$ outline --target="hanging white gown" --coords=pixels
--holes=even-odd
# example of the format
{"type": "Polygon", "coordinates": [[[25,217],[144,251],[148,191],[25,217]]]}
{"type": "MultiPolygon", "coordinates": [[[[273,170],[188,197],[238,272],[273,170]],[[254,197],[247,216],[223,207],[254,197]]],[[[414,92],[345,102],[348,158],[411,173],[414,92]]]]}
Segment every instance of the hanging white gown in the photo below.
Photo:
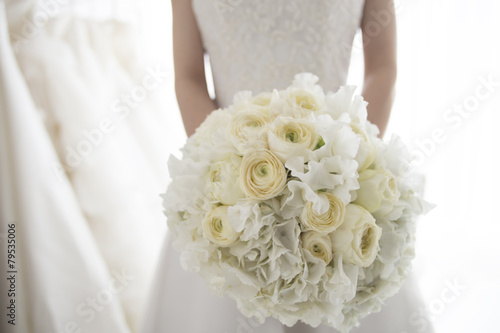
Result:
{"type": "MultiPolygon", "coordinates": [[[[166,185],[167,173],[166,164],[172,126],[167,119],[168,111],[159,96],[167,86],[171,75],[155,63],[142,65],[139,61],[134,22],[138,10],[133,2],[121,0],[50,1],[40,0],[0,0],[0,199],[1,235],[7,235],[7,224],[16,223],[16,268],[18,272],[16,283],[16,326],[7,324],[3,310],[0,331],[21,333],[42,332],[57,332],[128,333],[137,331],[156,261],[166,229],[159,195],[166,185]]],[[[5,241],[0,239],[3,268],[6,251],[5,241]]],[[[5,299],[6,280],[1,278],[1,300],[5,299]]]]}
{"type": "MultiPolygon", "coordinates": [[[[360,22],[365,0],[193,0],[192,4],[206,51],[210,58],[218,106],[231,105],[234,93],[243,90],[250,90],[255,93],[288,86],[297,72],[311,72],[319,76],[321,85],[327,90],[335,91],[345,83],[349,64],[353,39],[360,22]]],[[[172,246],[172,235],[169,234],[163,249],[143,326],[142,333],[178,332],[187,333],[335,333],[332,328],[322,326],[315,328],[300,323],[291,328],[282,325],[275,319],[269,318],[261,325],[239,313],[233,300],[216,296],[209,292],[204,281],[195,273],[183,271],[179,263],[179,256],[172,246]]],[[[360,327],[352,330],[353,333],[401,333],[432,332],[431,327],[424,330],[411,324],[422,305],[413,283],[409,279],[400,292],[389,300],[380,313],[370,315],[362,321],[360,327]]]]}

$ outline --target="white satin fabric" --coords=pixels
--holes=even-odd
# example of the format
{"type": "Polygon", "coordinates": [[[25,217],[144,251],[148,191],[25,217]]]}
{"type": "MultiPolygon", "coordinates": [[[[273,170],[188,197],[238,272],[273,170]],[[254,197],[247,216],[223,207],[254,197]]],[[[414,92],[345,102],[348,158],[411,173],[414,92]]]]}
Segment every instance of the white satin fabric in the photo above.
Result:
{"type": "MultiPolygon", "coordinates": [[[[353,39],[361,19],[364,0],[272,0],[235,0],[230,1],[208,0],[192,0],[193,7],[203,39],[204,46],[209,55],[214,79],[216,98],[219,105],[225,106],[231,103],[233,94],[241,90],[250,90],[255,93],[276,88],[283,88],[289,85],[296,73],[308,70],[320,76],[320,82],[327,90],[334,91],[345,84],[353,39]]],[[[172,247],[172,235],[169,234],[162,253],[142,331],[144,333],[174,332],[193,333],[203,332],[208,333],[331,333],[336,331],[324,326],[314,328],[300,323],[291,328],[281,325],[276,319],[268,318],[262,326],[238,313],[234,300],[215,296],[208,291],[203,280],[194,273],[183,271],[179,263],[179,256],[172,247]]],[[[400,292],[389,300],[381,312],[365,318],[359,328],[353,329],[351,333],[413,333],[432,332],[431,327],[423,331],[412,323],[422,305],[414,283],[409,279],[400,292]]]]}
{"type": "MultiPolygon", "coordinates": [[[[140,323],[158,252],[166,230],[159,195],[165,189],[167,176],[165,143],[168,139],[169,126],[159,94],[169,78],[164,70],[154,64],[142,65],[138,62],[133,23],[136,8],[128,1],[15,1],[0,1],[0,114],[1,124],[0,143],[1,233],[6,236],[8,223],[15,223],[17,244],[16,261],[17,274],[16,287],[17,320],[15,326],[7,324],[2,309],[1,332],[78,332],[137,332],[140,323]],[[130,105],[121,100],[128,98],[130,105]]],[[[2,260],[5,260],[6,244],[2,239],[2,260]]],[[[6,280],[2,278],[2,301],[5,294],[6,280]]]]}

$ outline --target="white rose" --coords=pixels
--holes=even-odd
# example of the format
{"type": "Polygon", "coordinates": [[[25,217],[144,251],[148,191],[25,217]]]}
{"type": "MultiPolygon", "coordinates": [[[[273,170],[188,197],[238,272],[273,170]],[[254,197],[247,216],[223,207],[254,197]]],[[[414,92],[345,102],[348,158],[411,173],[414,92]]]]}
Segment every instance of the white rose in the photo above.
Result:
{"type": "Polygon", "coordinates": [[[267,148],[267,140],[265,128],[269,121],[269,117],[264,108],[257,105],[245,105],[245,107],[237,111],[228,125],[227,136],[228,140],[241,152],[244,152],[248,149],[263,148],[267,148]]]}
{"type": "Polygon", "coordinates": [[[276,119],[270,127],[269,135],[268,136],[269,148],[284,164],[290,157],[303,156],[306,162],[309,160],[309,156],[318,144],[320,138],[313,123],[303,119],[297,119],[290,117],[277,117],[276,119]]]}
{"type": "Polygon", "coordinates": [[[209,212],[206,215],[203,221],[202,220],[203,235],[205,238],[214,243],[221,246],[228,246],[238,239],[239,234],[234,230],[229,221],[227,214],[227,206],[219,206],[214,208],[209,212]]]}
{"type": "Polygon", "coordinates": [[[249,197],[260,200],[265,200],[276,196],[282,192],[286,184],[287,178],[287,172],[283,164],[273,153],[268,150],[257,150],[246,154],[243,158],[240,171],[240,184],[244,193],[249,197]]]}
{"type": "Polygon", "coordinates": [[[344,219],[345,209],[344,203],[336,196],[330,193],[324,193],[323,195],[327,198],[329,205],[328,210],[322,214],[318,214],[313,208],[313,202],[308,202],[306,203],[300,215],[301,224],[304,230],[312,230],[324,234],[330,233],[337,229],[342,223],[344,219]]]}
{"type": "Polygon", "coordinates": [[[246,197],[241,189],[239,180],[240,174],[239,175],[242,159],[242,158],[233,154],[225,159],[214,163],[210,166],[209,170],[206,176],[205,185],[208,197],[214,201],[227,205],[233,205],[240,199],[246,197]]]}
{"type": "Polygon", "coordinates": [[[388,214],[392,209],[396,201],[399,200],[400,194],[397,185],[397,181],[391,172],[385,169],[372,170],[372,169],[363,170],[359,175],[358,181],[360,187],[357,191],[357,195],[355,203],[363,207],[372,213],[388,214]]]}
{"type": "Polygon", "coordinates": [[[354,264],[361,267],[368,267],[373,263],[379,250],[379,241],[383,230],[375,223],[375,219],[367,210],[360,206],[353,204],[347,205],[344,221],[340,227],[330,235],[334,252],[343,254],[343,261],[354,264]]]}
{"type": "Polygon", "coordinates": [[[324,261],[327,265],[332,261],[333,255],[332,244],[331,240],[328,236],[315,231],[306,231],[301,234],[302,247],[307,250],[315,257],[324,261]]]}

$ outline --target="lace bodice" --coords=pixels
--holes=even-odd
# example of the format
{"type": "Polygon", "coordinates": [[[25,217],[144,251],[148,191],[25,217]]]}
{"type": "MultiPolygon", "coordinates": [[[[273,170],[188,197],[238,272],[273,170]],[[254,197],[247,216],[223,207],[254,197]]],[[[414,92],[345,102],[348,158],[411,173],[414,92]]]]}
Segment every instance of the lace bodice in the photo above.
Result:
{"type": "Polygon", "coordinates": [[[204,46],[210,58],[214,81],[217,102],[219,106],[226,106],[232,103],[233,94],[242,90],[250,90],[255,93],[276,88],[281,89],[289,85],[296,73],[303,72],[310,72],[319,76],[321,85],[327,90],[336,91],[346,80],[354,35],[360,23],[365,0],[192,0],[193,8],[202,36],[204,46]]]}

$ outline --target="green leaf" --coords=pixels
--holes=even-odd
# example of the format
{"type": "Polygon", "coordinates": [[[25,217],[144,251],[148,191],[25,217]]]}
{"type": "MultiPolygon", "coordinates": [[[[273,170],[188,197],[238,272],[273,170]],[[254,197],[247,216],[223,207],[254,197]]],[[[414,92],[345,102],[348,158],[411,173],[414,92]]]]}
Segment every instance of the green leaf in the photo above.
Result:
{"type": "Polygon", "coordinates": [[[317,144],[316,143],[316,147],[313,149],[316,150],[320,148],[325,145],[325,143],[322,137],[320,137],[317,144]]]}

